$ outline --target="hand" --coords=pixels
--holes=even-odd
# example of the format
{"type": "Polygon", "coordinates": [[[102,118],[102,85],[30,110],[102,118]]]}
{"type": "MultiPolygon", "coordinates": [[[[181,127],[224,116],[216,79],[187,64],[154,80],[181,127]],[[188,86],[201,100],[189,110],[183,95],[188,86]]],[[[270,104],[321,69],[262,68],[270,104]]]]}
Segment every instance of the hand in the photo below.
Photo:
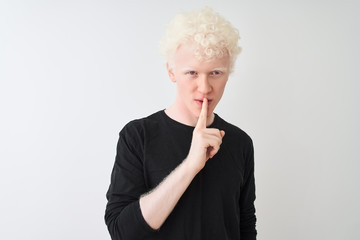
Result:
{"type": "Polygon", "coordinates": [[[190,161],[191,165],[194,170],[199,171],[204,167],[208,159],[213,157],[219,150],[222,142],[222,139],[226,133],[222,130],[211,128],[206,128],[208,107],[208,100],[204,97],[201,112],[199,116],[198,121],[193,132],[192,141],[187,161],[190,161]]]}

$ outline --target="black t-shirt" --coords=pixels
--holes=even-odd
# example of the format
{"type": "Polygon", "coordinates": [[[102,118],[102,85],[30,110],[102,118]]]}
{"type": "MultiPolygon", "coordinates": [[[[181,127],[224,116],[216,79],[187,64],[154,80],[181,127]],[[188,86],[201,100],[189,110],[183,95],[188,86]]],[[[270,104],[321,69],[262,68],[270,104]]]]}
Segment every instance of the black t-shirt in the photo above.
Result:
{"type": "Polygon", "coordinates": [[[224,130],[225,134],[219,151],[213,158],[208,160],[205,166],[195,177],[167,219],[159,230],[153,230],[145,221],[140,210],[139,201],[140,196],[156,187],[161,181],[185,159],[189,151],[194,128],[180,123],[168,117],[163,110],[144,118],[132,121],[125,126],[120,133],[115,162],[111,177],[111,182],[107,195],[108,202],[105,215],[106,224],[113,239],[164,239],[168,240],[187,239],[212,239],[216,240],[235,239],[256,239],[256,232],[255,225],[256,221],[254,204],[255,198],[254,165],[254,157],[252,140],[246,133],[237,127],[226,122],[217,115],[210,127],[224,130]]]}

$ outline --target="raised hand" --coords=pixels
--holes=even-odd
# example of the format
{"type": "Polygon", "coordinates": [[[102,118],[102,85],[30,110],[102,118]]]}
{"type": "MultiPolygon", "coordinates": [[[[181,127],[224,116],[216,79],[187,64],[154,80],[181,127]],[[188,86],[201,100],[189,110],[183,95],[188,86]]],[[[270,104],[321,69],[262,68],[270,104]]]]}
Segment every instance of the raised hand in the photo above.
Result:
{"type": "Polygon", "coordinates": [[[203,100],[202,109],[193,133],[192,141],[189,153],[186,159],[173,171],[154,189],[140,198],[140,205],[141,211],[146,222],[154,229],[159,229],[174,208],[176,204],[191,182],[196,175],[205,165],[207,160],[215,155],[218,151],[222,142],[225,132],[217,129],[207,127],[208,100],[205,97],[203,100]]]}
{"type": "Polygon", "coordinates": [[[221,130],[213,128],[207,128],[208,100],[204,97],[201,112],[199,116],[198,121],[193,132],[192,142],[190,149],[189,154],[186,160],[188,161],[194,170],[199,171],[205,166],[207,160],[212,157],[219,151],[222,140],[225,134],[225,132],[221,130]]]}

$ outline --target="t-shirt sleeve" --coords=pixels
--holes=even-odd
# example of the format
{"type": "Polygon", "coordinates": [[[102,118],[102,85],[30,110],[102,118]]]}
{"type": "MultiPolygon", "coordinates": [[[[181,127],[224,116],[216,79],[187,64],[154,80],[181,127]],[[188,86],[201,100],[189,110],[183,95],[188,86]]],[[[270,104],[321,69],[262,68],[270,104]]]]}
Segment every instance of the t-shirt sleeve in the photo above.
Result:
{"type": "Polygon", "coordinates": [[[255,188],[254,165],[254,150],[252,141],[251,140],[245,154],[246,162],[244,183],[241,190],[240,197],[240,225],[241,239],[248,240],[255,240],[257,235],[256,226],[256,220],[254,203],[255,199],[255,188]]]}
{"type": "Polygon", "coordinates": [[[113,240],[118,239],[143,239],[149,234],[155,232],[146,222],[142,215],[139,203],[139,197],[147,191],[143,173],[143,142],[140,131],[133,127],[127,126],[119,133],[119,140],[117,146],[117,151],[114,165],[111,176],[111,182],[106,196],[108,200],[105,213],[105,220],[110,234],[113,240]]]}

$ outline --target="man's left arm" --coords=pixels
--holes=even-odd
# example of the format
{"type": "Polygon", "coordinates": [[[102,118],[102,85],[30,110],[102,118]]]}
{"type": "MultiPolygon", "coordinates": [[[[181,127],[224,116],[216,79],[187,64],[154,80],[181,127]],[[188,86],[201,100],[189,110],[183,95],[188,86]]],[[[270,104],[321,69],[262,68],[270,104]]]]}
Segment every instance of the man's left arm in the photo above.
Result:
{"type": "Polygon", "coordinates": [[[240,231],[242,240],[256,240],[257,233],[256,226],[256,222],[255,209],[254,202],[256,197],[255,194],[255,188],[254,165],[254,150],[252,140],[248,149],[247,148],[246,161],[246,167],[245,171],[244,182],[241,189],[240,198],[240,231]]]}

